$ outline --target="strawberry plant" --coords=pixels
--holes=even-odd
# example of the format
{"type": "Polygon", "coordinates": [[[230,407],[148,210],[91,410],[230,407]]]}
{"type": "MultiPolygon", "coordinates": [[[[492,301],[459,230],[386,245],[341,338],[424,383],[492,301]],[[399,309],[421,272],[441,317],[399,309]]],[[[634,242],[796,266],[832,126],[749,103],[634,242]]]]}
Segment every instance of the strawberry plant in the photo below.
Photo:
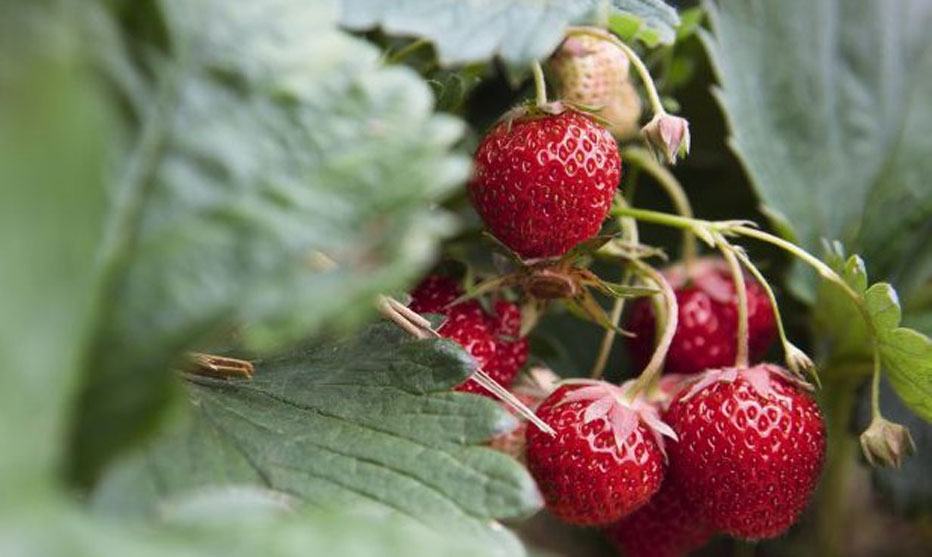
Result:
{"type": "Polygon", "coordinates": [[[661,0],[419,0],[89,1],[77,6],[53,0],[0,5],[0,408],[0,555],[669,555],[761,552],[770,555],[924,554],[930,543],[932,420],[932,283],[930,151],[932,63],[927,32],[932,9],[917,2],[665,2],[661,0]]]}

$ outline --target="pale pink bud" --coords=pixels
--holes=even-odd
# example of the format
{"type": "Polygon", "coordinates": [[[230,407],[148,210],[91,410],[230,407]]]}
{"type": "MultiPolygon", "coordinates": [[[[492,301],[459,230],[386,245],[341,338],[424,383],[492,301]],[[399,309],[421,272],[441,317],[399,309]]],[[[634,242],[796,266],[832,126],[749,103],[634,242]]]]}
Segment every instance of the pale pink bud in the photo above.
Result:
{"type": "Polygon", "coordinates": [[[666,114],[657,114],[651,121],[642,128],[641,133],[651,150],[660,161],[671,164],[675,164],[677,158],[683,158],[688,154],[690,146],[689,122],[683,118],[666,114]]]}

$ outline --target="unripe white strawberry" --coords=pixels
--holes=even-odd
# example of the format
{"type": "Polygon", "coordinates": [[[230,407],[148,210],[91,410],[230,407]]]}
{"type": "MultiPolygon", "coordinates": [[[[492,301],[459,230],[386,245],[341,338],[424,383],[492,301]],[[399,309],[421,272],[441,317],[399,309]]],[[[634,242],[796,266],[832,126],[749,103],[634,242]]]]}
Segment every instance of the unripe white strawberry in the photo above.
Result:
{"type": "Polygon", "coordinates": [[[641,112],[641,103],[636,90],[628,80],[630,62],[623,52],[614,44],[593,36],[573,36],[567,38],[551,59],[551,67],[560,87],[559,95],[563,100],[595,110],[597,115],[609,122],[609,129],[616,137],[632,136],[637,130],[641,112]]]}

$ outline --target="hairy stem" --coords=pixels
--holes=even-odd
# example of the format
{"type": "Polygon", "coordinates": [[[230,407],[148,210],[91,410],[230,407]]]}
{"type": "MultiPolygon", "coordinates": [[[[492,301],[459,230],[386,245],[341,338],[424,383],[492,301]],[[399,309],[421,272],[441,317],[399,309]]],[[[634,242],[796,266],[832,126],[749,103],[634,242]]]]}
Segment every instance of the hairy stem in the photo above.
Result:
{"type": "Polygon", "coordinates": [[[532,64],[532,68],[536,97],[536,102],[537,106],[541,106],[547,104],[547,99],[546,82],[544,76],[543,70],[540,63],[535,60],[532,64]]]}
{"type": "Polygon", "coordinates": [[[652,385],[660,374],[678,325],[678,306],[675,294],[669,284],[657,270],[635,258],[632,263],[638,273],[655,283],[661,290],[661,295],[664,299],[666,316],[664,331],[649,362],[641,373],[629,394],[632,398],[652,385]]]}
{"type": "Polygon", "coordinates": [[[765,291],[774,314],[779,336],[783,350],[788,353],[793,345],[788,339],[785,330],[781,313],[772,287],[760,271],[742,250],[736,248],[735,253],[744,266],[758,282],[765,291]]]}
{"type": "MultiPolygon", "coordinates": [[[[590,378],[597,379],[602,377],[616,337],[616,332],[614,328],[605,330],[598,354],[590,373],[590,378]]],[[[618,217],[619,224],[623,232],[623,236],[625,240],[634,244],[639,243],[639,235],[636,220],[626,217],[618,217]]],[[[625,304],[625,298],[616,298],[610,315],[611,323],[617,327],[625,304]]],[[[621,283],[628,284],[632,277],[631,271],[626,267],[622,274],[621,283]]],[[[616,203],[625,204],[624,199],[620,195],[616,195],[616,203]]]]}
{"type": "MultiPolygon", "coordinates": [[[[622,158],[633,163],[636,167],[647,171],[664,190],[670,198],[678,215],[691,219],[695,217],[688,198],[680,183],[668,169],[657,162],[656,158],[648,150],[638,147],[632,147],[623,151],[622,158]]],[[[697,251],[695,234],[691,228],[683,228],[682,255],[687,276],[689,276],[697,251]]]]}
{"type": "Polygon", "coordinates": [[[735,362],[736,367],[747,367],[749,363],[749,338],[747,292],[743,273],[734,252],[734,248],[720,234],[716,238],[720,249],[730,269],[735,287],[737,297],[738,315],[737,346],[735,362]]]}
{"type": "Polygon", "coordinates": [[[611,33],[601,29],[589,27],[569,27],[566,32],[567,36],[592,36],[609,42],[613,44],[621,50],[629,60],[641,79],[648,94],[653,114],[665,115],[666,111],[663,106],[653,79],[646,66],[634,50],[611,33]]]}
{"type": "MultiPolygon", "coordinates": [[[[614,329],[610,328],[605,331],[602,339],[597,356],[590,372],[591,379],[599,379],[603,376],[605,367],[611,352],[617,334],[614,329]]],[[[612,324],[617,326],[623,313],[625,298],[616,298],[609,317],[612,324]]],[[[622,274],[621,279],[621,284],[628,284],[632,274],[627,268],[622,274]]]]}
{"type": "MultiPolygon", "coordinates": [[[[614,207],[611,214],[618,216],[628,216],[648,222],[680,228],[692,228],[698,235],[729,234],[737,234],[757,239],[779,247],[811,266],[825,279],[837,285],[851,299],[862,318],[871,338],[875,370],[878,382],[881,364],[878,334],[862,297],[856,292],[829,266],[797,245],[773,235],[740,223],[706,221],[653,211],[623,207],[614,207]]],[[[874,409],[876,417],[881,416],[878,403],[874,409]]]]}

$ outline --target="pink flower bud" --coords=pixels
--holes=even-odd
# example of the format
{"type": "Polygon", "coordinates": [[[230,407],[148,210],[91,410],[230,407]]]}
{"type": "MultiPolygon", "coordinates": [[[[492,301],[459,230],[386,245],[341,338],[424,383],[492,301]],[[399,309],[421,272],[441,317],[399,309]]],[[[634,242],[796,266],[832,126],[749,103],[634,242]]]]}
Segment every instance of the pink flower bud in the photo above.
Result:
{"type": "Polygon", "coordinates": [[[689,122],[683,118],[666,114],[657,114],[651,121],[642,128],[641,133],[651,150],[660,161],[671,164],[675,164],[677,158],[685,157],[690,147],[689,122]]]}

